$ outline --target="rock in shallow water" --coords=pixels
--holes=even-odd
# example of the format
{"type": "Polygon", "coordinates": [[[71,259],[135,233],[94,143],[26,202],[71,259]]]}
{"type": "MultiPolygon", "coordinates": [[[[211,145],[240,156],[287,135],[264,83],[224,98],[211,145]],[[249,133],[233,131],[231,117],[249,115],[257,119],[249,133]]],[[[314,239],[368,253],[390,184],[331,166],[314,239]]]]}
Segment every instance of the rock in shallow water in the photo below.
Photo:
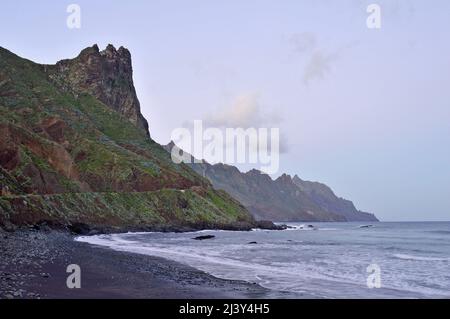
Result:
{"type": "Polygon", "coordinates": [[[199,236],[192,239],[197,240],[201,240],[212,239],[216,237],[213,235],[202,235],[204,236],[199,236]]]}

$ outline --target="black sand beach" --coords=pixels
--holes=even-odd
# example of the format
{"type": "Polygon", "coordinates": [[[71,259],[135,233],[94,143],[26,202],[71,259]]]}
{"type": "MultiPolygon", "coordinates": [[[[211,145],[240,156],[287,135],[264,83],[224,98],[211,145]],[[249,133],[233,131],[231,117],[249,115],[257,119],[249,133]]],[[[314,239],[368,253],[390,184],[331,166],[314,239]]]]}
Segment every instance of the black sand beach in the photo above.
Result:
{"type": "Polygon", "coordinates": [[[273,297],[269,291],[256,284],[219,279],[193,268],[174,262],[160,258],[135,254],[119,252],[74,241],[74,237],[66,232],[49,231],[24,230],[11,233],[0,231],[0,298],[13,299],[25,298],[29,299],[76,298],[135,298],[182,299],[225,298],[269,298],[273,297]],[[70,274],[66,273],[66,267],[71,264],[78,264],[81,268],[81,289],[69,289],[66,285],[66,279],[70,274]]]}

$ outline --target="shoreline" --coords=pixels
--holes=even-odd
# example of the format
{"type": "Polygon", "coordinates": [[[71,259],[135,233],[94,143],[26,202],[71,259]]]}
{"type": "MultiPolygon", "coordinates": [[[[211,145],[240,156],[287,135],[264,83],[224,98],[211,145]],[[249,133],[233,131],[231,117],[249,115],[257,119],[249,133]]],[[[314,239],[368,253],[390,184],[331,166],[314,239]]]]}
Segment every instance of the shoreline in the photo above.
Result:
{"type": "Polygon", "coordinates": [[[11,299],[165,299],[225,299],[292,298],[292,294],[272,291],[254,283],[217,278],[202,271],[180,263],[159,257],[123,252],[82,242],[75,241],[75,236],[66,232],[30,230],[19,230],[12,233],[0,232],[0,298],[11,299]],[[81,289],[68,289],[65,282],[70,273],[66,273],[67,265],[76,264],[81,267],[81,289]]]}

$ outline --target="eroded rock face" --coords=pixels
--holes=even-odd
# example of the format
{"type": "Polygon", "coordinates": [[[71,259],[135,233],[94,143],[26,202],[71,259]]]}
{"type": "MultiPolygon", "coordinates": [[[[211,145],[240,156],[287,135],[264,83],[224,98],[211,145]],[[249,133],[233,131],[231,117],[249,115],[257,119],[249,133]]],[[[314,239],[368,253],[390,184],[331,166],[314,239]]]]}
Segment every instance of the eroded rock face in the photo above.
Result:
{"type": "Polygon", "coordinates": [[[65,135],[65,132],[67,128],[67,124],[62,120],[58,118],[54,117],[50,117],[43,120],[40,127],[46,133],[49,138],[50,139],[59,144],[68,144],[68,140],[67,142],[65,135]]]}
{"type": "Polygon", "coordinates": [[[10,170],[16,168],[20,161],[20,155],[17,147],[4,148],[0,145],[0,166],[10,170]]]}
{"type": "MultiPolygon", "coordinates": [[[[22,129],[11,124],[0,124],[0,166],[7,171],[12,171],[22,164],[23,168],[19,178],[24,178],[28,179],[28,185],[26,191],[30,193],[34,192],[48,194],[59,193],[64,191],[64,187],[57,179],[56,172],[62,175],[66,178],[80,184],[80,189],[87,189],[79,182],[79,174],[75,164],[69,153],[62,145],[55,143],[51,143],[36,136],[22,129]],[[26,149],[31,154],[48,163],[55,170],[55,174],[41,170],[35,163],[21,163],[20,148],[26,149]]],[[[53,123],[62,123],[59,119],[53,123]]],[[[62,124],[56,125],[61,127],[62,124]]]]}
{"type": "Polygon", "coordinates": [[[116,50],[115,46],[109,45],[105,50],[99,51],[97,44],[93,46],[85,49],[76,58],[59,61],[55,66],[46,66],[46,70],[50,77],[58,86],[66,91],[70,91],[75,94],[88,93],[92,95],[109,107],[121,114],[137,126],[142,129],[149,135],[148,130],[148,124],[146,120],[142,115],[140,109],[140,105],[133,82],[133,74],[131,56],[130,52],[126,48],[122,47],[116,50]]]}
{"type": "Polygon", "coordinates": [[[19,149],[16,143],[15,144],[10,135],[10,131],[7,125],[0,124],[0,167],[10,170],[14,169],[19,165],[20,159],[19,149]]]}

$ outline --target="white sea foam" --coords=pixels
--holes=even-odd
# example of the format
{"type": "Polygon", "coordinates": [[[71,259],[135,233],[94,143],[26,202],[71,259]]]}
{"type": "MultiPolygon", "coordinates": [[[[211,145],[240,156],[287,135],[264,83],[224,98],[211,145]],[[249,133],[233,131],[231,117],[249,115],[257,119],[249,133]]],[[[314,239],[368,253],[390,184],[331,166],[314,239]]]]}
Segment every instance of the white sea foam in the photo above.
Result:
{"type": "Polygon", "coordinates": [[[402,232],[391,228],[386,233],[381,226],[368,233],[364,232],[364,236],[354,228],[354,224],[332,226],[318,223],[319,230],[333,230],[333,232],[303,232],[257,231],[251,232],[205,231],[216,236],[215,240],[196,241],[192,240],[192,233],[145,233],[106,235],[76,238],[77,240],[107,247],[117,250],[162,257],[186,264],[221,278],[254,281],[269,289],[301,293],[306,292],[310,295],[337,298],[366,296],[371,298],[398,297],[416,298],[427,297],[450,297],[450,283],[447,274],[449,258],[432,257],[434,253],[445,256],[448,251],[445,245],[433,244],[424,245],[421,241],[424,232],[408,231],[398,238],[392,238],[402,232]],[[366,285],[367,274],[366,267],[373,263],[379,264],[382,272],[382,289],[369,289],[366,285]],[[422,256],[410,255],[411,248],[420,249],[424,252],[422,256]],[[425,268],[420,262],[435,261],[425,268]],[[408,263],[401,260],[418,261],[408,263]],[[249,245],[250,241],[258,244],[249,245]]]}
{"type": "Polygon", "coordinates": [[[394,254],[393,256],[399,259],[405,260],[420,261],[450,261],[450,258],[442,257],[435,257],[421,256],[417,256],[405,254],[394,254]]]}
{"type": "Polygon", "coordinates": [[[320,229],[312,225],[308,225],[302,224],[300,225],[287,225],[288,228],[285,230],[300,230],[305,231],[318,230],[320,229]]]}

